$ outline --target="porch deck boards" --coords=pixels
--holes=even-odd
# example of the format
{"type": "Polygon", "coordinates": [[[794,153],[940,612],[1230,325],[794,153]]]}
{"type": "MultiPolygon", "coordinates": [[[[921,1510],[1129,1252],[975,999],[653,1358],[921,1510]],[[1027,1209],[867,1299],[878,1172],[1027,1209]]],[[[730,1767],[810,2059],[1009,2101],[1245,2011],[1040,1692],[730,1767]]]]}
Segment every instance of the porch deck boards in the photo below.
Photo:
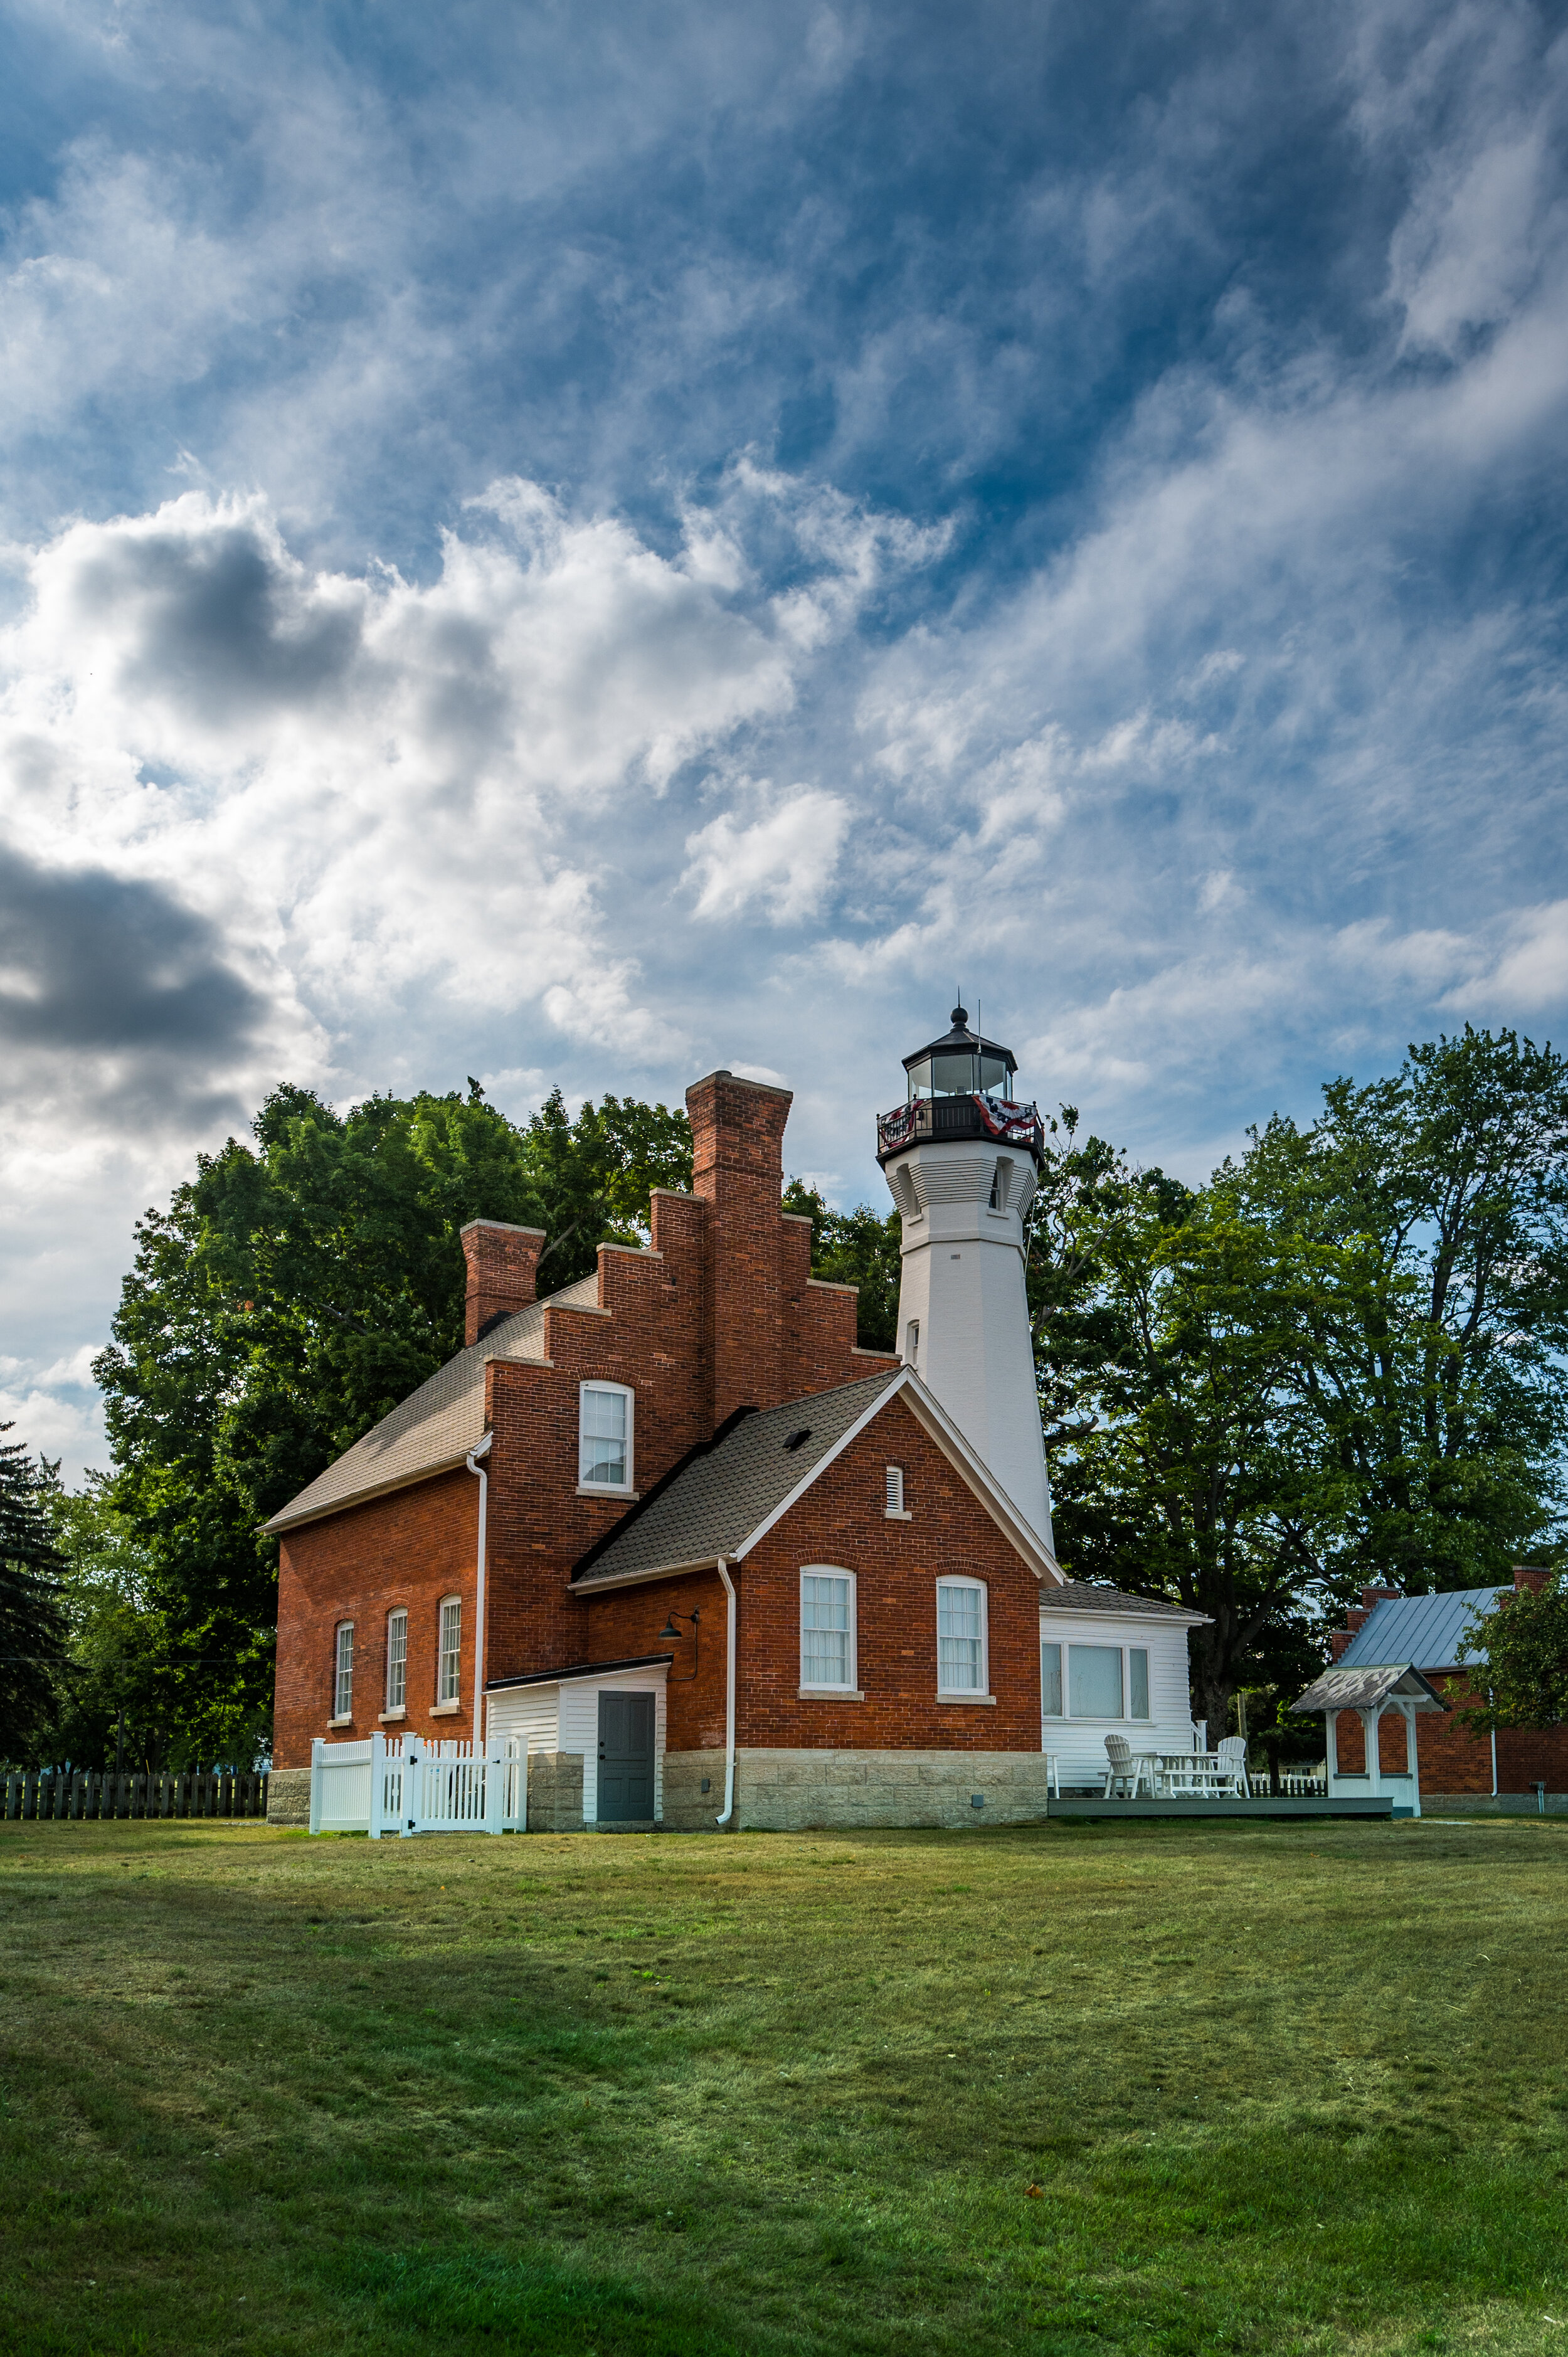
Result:
{"type": "Polygon", "coordinates": [[[1096,1796],[1047,1798],[1047,1813],[1049,1817],[1155,1818],[1228,1819],[1232,1818],[1390,1817],[1393,1812],[1393,1795],[1331,1798],[1297,1797],[1110,1799],[1096,1796]]]}

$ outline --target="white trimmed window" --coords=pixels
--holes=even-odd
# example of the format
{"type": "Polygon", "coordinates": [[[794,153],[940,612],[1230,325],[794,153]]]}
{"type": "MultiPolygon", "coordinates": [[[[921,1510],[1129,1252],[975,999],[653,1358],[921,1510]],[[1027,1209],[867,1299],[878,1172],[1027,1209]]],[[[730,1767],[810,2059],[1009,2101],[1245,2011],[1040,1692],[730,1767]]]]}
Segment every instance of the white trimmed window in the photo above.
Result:
{"type": "Polygon", "coordinates": [[[1147,1722],[1152,1717],[1148,1648],[1062,1643],[1041,1642],[1042,1717],[1047,1718],[1129,1719],[1147,1722]]]}
{"type": "Polygon", "coordinates": [[[1120,1719],[1123,1716],[1122,1652],[1119,1646],[1090,1645],[1069,1645],[1069,1715],[1076,1718],[1120,1719]]]}
{"type": "Polygon", "coordinates": [[[937,1582],[938,1647],[938,1692],[948,1696],[987,1695],[988,1691],[986,1587],[981,1582],[969,1579],[949,1579],[937,1582]]]}
{"type": "Polygon", "coordinates": [[[389,1711],[403,1708],[406,1703],[407,1609],[399,1609],[389,1613],[387,1620],[386,1674],[385,1708],[389,1711]]]}
{"type": "Polygon", "coordinates": [[[627,1491],[632,1485],[632,1448],[633,1392],[627,1386],[603,1383],[585,1383],[580,1386],[579,1426],[579,1483],[582,1487],[627,1491]]]}
{"type": "Polygon", "coordinates": [[[803,1567],[800,1576],[800,1684],[803,1688],[852,1693],[856,1684],[855,1578],[837,1566],[803,1567]]]}
{"type": "Polygon", "coordinates": [[[900,1466],[888,1464],[886,1468],[886,1500],[885,1512],[887,1517],[902,1518],[906,1513],[905,1480],[904,1469],[900,1466]]]}
{"type": "Polygon", "coordinates": [[[443,1703],[457,1701],[460,1692],[461,1598],[450,1597],[442,1600],[440,1607],[437,1700],[443,1703]]]}
{"type": "Polygon", "coordinates": [[[905,1361],[910,1367],[918,1370],[919,1322],[917,1318],[907,1322],[905,1361]]]}
{"type": "Polygon", "coordinates": [[[1041,1649],[1042,1680],[1042,1716],[1046,1717],[1060,1717],[1063,1714],[1062,1667],[1062,1648],[1058,1642],[1043,1642],[1041,1649]]]}
{"type": "Polygon", "coordinates": [[[354,1626],[350,1622],[338,1625],[336,1632],[333,1717],[347,1719],[352,1713],[353,1652],[354,1626]]]}

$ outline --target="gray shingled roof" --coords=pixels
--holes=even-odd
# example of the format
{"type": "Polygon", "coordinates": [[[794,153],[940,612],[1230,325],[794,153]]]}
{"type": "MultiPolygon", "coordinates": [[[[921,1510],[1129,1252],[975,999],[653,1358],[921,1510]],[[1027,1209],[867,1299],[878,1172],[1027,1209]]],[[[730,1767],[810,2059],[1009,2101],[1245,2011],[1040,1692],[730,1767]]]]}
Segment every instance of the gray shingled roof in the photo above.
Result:
{"type": "MultiPolygon", "coordinates": [[[[279,1533],[349,1504],[462,1463],[484,1433],[484,1362],[490,1358],[542,1361],[545,1300],[499,1320],[480,1340],[460,1351],[340,1457],[265,1524],[268,1533],[279,1533]]],[[[597,1306],[597,1271],[547,1297],[559,1304],[597,1306]]]]}
{"type": "Polygon", "coordinates": [[[1336,1665],[1338,1670],[1411,1663],[1426,1671],[1455,1670],[1478,1658],[1465,1643],[1465,1628],[1474,1617],[1495,1610],[1497,1598],[1512,1593],[1511,1587],[1488,1587],[1383,1600],[1377,1605],[1336,1665]]]}
{"type": "Polygon", "coordinates": [[[1445,1710],[1447,1706],[1415,1667],[1397,1664],[1348,1670],[1341,1665],[1321,1675],[1291,1706],[1292,1711],[1304,1713],[1350,1708],[1371,1708],[1394,1693],[1412,1698],[1418,1711],[1445,1710]]]}
{"type": "Polygon", "coordinates": [[[714,1446],[694,1458],[671,1481],[629,1515],[602,1553],[596,1555],[573,1583],[579,1590],[672,1566],[712,1562],[721,1555],[731,1557],[896,1380],[902,1370],[892,1368],[848,1385],[746,1415],[714,1446]],[[810,1436],[791,1451],[784,1444],[802,1429],[810,1436]]]}
{"type": "Polygon", "coordinates": [[[1120,1591],[1109,1587],[1079,1581],[1068,1581],[1060,1587],[1042,1587],[1040,1598],[1041,1610],[1057,1609],[1084,1613],[1125,1614],[1176,1619],[1191,1624],[1202,1623],[1208,1617],[1166,1601],[1120,1591]]]}

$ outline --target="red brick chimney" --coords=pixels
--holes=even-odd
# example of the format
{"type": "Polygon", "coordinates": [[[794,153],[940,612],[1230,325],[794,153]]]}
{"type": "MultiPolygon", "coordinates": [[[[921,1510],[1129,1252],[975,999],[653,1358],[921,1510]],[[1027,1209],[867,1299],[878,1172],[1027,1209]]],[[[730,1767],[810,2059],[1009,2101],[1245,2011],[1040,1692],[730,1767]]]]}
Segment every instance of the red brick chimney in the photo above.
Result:
{"type": "Polygon", "coordinates": [[[792,1092],[719,1071],[696,1082],[685,1093],[693,1138],[693,1194],[711,1205],[707,1224],[710,1245],[708,1307],[715,1426],[742,1405],[768,1406],[783,1399],[782,1139],[792,1099],[792,1092]]]}
{"type": "Polygon", "coordinates": [[[1539,1595],[1553,1575],[1547,1569],[1515,1566],[1512,1575],[1515,1590],[1527,1589],[1539,1595]]]}
{"type": "Polygon", "coordinates": [[[546,1239],[545,1231],[475,1219],[459,1232],[467,1264],[465,1343],[471,1346],[497,1318],[526,1308],[535,1300],[535,1270],[546,1239]]]}

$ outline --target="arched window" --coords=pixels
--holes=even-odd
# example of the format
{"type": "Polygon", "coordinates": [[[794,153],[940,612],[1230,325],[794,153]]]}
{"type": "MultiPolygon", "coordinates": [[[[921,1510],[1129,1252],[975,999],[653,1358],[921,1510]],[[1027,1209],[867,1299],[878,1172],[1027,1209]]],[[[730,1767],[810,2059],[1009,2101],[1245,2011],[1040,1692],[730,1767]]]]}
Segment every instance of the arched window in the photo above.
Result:
{"type": "Polygon", "coordinates": [[[335,1666],[332,1715],[335,1720],[346,1720],[352,1717],[353,1654],[354,1625],[351,1621],[338,1624],[335,1641],[335,1666]]]}
{"type": "Polygon", "coordinates": [[[629,1386],[606,1382],[591,1382],[581,1384],[579,1399],[579,1486],[584,1489],[625,1493],[632,1489],[633,1394],[629,1386]]]}
{"type": "Polygon", "coordinates": [[[986,1696],[989,1691],[987,1648],[987,1590],[983,1583],[971,1577],[940,1579],[937,1585],[938,1652],[938,1692],[940,1696],[965,1698],[986,1696]]]}
{"type": "Polygon", "coordinates": [[[404,1708],[406,1702],[407,1626],[408,1617],[406,1609],[397,1609],[389,1613],[387,1619],[386,1671],[385,1707],[388,1713],[404,1708]]]}
{"type": "Polygon", "coordinates": [[[800,1571],[800,1687],[803,1693],[853,1695],[857,1684],[856,1586],[854,1575],[837,1566],[810,1565],[800,1571]]]}
{"type": "Polygon", "coordinates": [[[437,1701],[444,1704],[457,1702],[460,1692],[461,1602],[459,1598],[452,1596],[442,1599],[439,1609],[439,1638],[437,1701]]]}

